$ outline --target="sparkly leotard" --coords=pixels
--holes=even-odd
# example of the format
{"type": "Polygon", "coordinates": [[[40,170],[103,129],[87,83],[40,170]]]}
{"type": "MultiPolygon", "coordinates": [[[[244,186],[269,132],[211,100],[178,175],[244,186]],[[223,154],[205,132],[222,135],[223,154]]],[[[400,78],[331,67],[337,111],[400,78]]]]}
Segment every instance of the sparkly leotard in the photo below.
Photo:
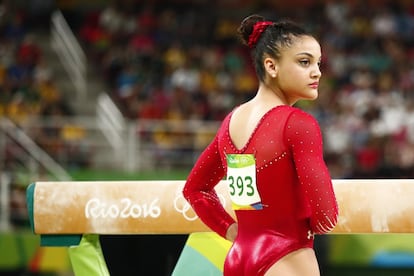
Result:
{"type": "Polygon", "coordinates": [[[297,108],[283,105],[272,108],[261,119],[244,147],[238,150],[230,139],[229,126],[232,112],[225,118],[214,139],[201,155],[190,173],[183,191],[185,197],[190,203],[202,221],[214,231],[224,237],[229,226],[234,223],[234,219],[224,210],[214,190],[215,185],[225,176],[227,171],[226,154],[237,153],[246,153],[255,154],[257,187],[264,206],[263,210],[235,210],[238,223],[238,234],[226,258],[223,275],[252,276],[263,275],[274,263],[287,254],[301,248],[313,247],[313,236],[308,233],[322,234],[331,231],[337,222],[338,209],[329,172],[323,159],[322,139],[318,123],[312,116],[297,108]]]}

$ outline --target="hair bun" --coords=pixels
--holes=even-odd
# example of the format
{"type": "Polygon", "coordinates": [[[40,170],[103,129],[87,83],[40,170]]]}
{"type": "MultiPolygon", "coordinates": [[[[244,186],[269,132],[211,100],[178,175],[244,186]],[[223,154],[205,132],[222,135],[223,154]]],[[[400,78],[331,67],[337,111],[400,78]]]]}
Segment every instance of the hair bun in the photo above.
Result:
{"type": "Polygon", "coordinates": [[[249,43],[249,39],[254,29],[254,25],[258,22],[266,21],[265,20],[265,18],[259,15],[255,14],[254,14],[245,18],[241,23],[237,31],[243,44],[244,44],[250,47],[249,43]]]}

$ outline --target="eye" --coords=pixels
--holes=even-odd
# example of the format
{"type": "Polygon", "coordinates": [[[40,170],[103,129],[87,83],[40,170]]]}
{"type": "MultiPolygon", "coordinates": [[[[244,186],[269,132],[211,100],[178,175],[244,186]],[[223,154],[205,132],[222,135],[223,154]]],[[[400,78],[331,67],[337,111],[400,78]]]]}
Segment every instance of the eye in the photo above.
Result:
{"type": "Polygon", "coordinates": [[[301,59],[300,61],[299,59],[299,64],[305,67],[309,66],[310,64],[310,60],[308,59],[301,59]]]}

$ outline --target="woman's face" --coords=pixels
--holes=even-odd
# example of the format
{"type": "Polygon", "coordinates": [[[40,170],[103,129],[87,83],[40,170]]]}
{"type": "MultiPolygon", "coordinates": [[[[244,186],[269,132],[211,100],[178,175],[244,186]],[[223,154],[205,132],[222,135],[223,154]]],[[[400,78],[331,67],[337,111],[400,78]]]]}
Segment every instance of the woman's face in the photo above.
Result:
{"type": "Polygon", "coordinates": [[[321,49],[319,44],[312,36],[303,36],[294,38],[293,43],[290,47],[287,47],[281,51],[281,56],[277,62],[277,71],[276,86],[281,91],[291,104],[295,103],[297,100],[304,99],[312,100],[317,98],[318,94],[318,90],[319,80],[321,76],[320,66],[321,54],[321,49]]]}

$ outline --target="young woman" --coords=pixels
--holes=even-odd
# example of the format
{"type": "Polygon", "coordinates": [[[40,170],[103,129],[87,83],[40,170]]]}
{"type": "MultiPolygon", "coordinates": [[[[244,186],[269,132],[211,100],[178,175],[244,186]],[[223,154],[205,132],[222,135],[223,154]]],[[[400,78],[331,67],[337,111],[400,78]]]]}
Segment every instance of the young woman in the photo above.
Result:
{"type": "Polygon", "coordinates": [[[337,222],[338,208],[329,173],[323,158],[322,138],[318,123],[312,116],[293,106],[300,99],[315,100],[318,95],[318,85],[321,74],[320,70],[321,48],[317,40],[303,29],[292,22],[270,22],[257,15],[251,15],[242,22],[238,30],[242,41],[250,48],[258,79],[260,83],[255,97],[235,108],[224,120],[214,139],[199,157],[186,182],[183,194],[203,222],[220,235],[234,242],[226,258],[223,275],[243,276],[272,275],[320,275],[318,265],[313,248],[314,234],[323,234],[332,230],[337,222]],[[214,190],[215,185],[224,177],[226,177],[237,223],[223,208],[214,190]]]}

